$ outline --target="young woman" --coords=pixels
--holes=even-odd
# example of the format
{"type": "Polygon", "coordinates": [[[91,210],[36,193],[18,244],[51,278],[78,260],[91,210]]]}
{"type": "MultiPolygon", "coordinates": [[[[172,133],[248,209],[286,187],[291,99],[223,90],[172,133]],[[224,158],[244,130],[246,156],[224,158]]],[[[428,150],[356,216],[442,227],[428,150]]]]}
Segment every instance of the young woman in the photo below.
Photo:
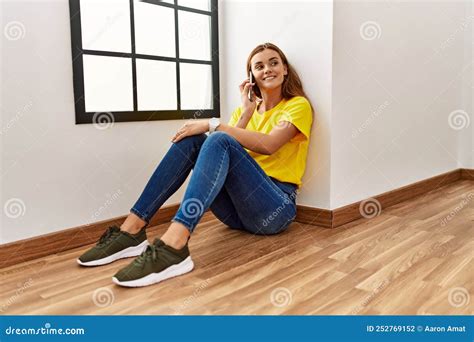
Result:
{"type": "Polygon", "coordinates": [[[188,248],[188,240],[205,211],[209,208],[217,218],[231,228],[255,234],[271,235],[283,232],[296,217],[296,197],[305,168],[312,121],[312,108],[304,92],[300,79],[281,50],[270,42],[257,46],[250,54],[247,61],[247,76],[251,70],[252,77],[244,80],[239,86],[242,104],[234,111],[228,124],[220,123],[218,119],[188,121],[172,138],[173,144],[154,172],[141,195],[122,225],[109,227],[95,246],[83,254],[78,260],[79,265],[90,266],[103,265],[125,257],[138,256],[134,261],[114,275],[113,280],[116,284],[130,287],[145,286],[191,271],[194,267],[188,248]],[[193,168],[192,174],[180,206],[169,227],[162,237],[148,244],[145,230],[154,214],[171,195],[180,188],[193,168]]]}

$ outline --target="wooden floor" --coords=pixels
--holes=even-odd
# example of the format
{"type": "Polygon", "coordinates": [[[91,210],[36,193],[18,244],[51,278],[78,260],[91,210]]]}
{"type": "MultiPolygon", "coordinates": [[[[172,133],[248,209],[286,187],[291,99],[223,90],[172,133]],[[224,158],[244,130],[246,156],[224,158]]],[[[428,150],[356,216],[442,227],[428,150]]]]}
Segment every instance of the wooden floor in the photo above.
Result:
{"type": "MultiPolygon", "coordinates": [[[[122,288],[111,283],[111,276],[133,259],[122,260],[106,266],[91,268],[80,267],[75,260],[86,248],[71,250],[0,270],[2,281],[0,287],[0,314],[22,314],[360,314],[474,314],[474,296],[473,250],[474,181],[462,180],[384,210],[375,218],[358,220],[335,229],[293,223],[284,234],[268,237],[256,236],[229,229],[210,214],[205,215],[190,242],[190,250],[196,266],[192,273],[148,287],[133,289],[122,288]]],[[[148,236],[150,241],[166,229],[168,224],[150,228],[148,236]]]]}

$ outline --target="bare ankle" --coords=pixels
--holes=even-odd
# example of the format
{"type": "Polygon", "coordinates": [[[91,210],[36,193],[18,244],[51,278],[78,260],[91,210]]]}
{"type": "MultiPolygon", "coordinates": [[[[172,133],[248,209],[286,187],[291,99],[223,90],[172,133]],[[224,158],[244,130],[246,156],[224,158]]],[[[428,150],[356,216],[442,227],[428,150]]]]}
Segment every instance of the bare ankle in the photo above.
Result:
{"type": "Polygon", "coordinates": [[[134,235],[141,231],[144,228],[137,228],[123,227],[121,226],[120,228],[121,230],[131,234],[134,235]]]}
{"type": "Polygon", "coordinates": [[[146,222],[133,213],[131,213],[126,219],[121,226],[120,229],[131,234],[135,234],[139,232],[146,226],[146,222]]]}
{"type": "Polygon", "coordinates": [[[189,230],[182,224],[177,222],[173,222],[165,233],[160,239],[167,245],[175,249],[182,249],[187,243],[188,239],[190,235],[189,230]]]}

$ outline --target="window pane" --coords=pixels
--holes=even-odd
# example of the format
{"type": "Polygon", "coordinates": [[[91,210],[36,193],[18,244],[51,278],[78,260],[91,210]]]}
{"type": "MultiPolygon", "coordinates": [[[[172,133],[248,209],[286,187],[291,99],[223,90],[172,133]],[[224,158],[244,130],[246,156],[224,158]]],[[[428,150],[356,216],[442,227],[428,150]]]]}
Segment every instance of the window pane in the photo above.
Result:
{"type": "Polygon", "coordinates": [[[211,31],[210,16],[184,11],[178,11],[179,35],[179,50],[180,58],[184,58],[211,61],[211,31]]]}
{"type": "Polygon", "coordinates": [[[177,110],[176,75],[176,63],[172,62],[160,61],[137,59],[136,63],[137,71],[137,82],[138,110],[177,110]]]}
{"type": "Polygon", "coordinates": [[[202,10],[209,11],[210,11],[210,1],[208,0],[178,0],[178,5],[181,6],[189,7],[202,10]]]}
{"type": "Polygon", "coordinates": [[[110,57],[83,55],[84,75],[85,103],[86,112],[126,111],[133,111],[132,73],[131,58],[110,57]]]}
{"type": "Polygon", "coordinates": [[[145,3],[134,0],[135,28],[136,53],[169,57],[175,57],[175,30],[174,9],[162,6],[145,3]]]}
{"type": "Polygon", "coordinates": [[[213,109],[212,78],[212,69],[210,65],[184,63],[180,63],[180,74],[181,96],[181,109],[213,109]]]}
{"type": "Polygon", "coordinates": [[[82,41],[82,45],[84,49],[121,52],[131,52],[130,14],[130,4],[128,0],[80,0],[80,6],[82,41]]]}

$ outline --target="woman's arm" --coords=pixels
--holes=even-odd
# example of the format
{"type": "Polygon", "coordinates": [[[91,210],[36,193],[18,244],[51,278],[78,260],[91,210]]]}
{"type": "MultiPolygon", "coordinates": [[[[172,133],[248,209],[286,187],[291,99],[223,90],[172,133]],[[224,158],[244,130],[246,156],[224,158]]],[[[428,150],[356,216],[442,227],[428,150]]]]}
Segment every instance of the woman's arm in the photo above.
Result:
{"type": "MultiPolygon", "coordinates": [[[[269,134],[247,130],[245,128],[235,127],[221,123],[216,130],[225,132],[233,137],[244,147],[259,154],[270,155],[277,151],[282,146],[292,139],[300,131],[291,122],[283,121],[276,125],[269,134]]],[[[180,130],[172,137],[171,141],[175,143],[187,136],[195,135],[204,133],[208,131],[208,123],[209,119],[195,119],[186,122],[180,130]]]]}
{"type": "Polygon", "coordinates": [[[238,122],[236,123],[234,127],[242,128],[245,129],[253,114],[252,112],[243,112],[240,116],[238,122]]]}
{"type": "Polygon", "coordinates": [[[272,154],[296,135],[299,131],[294,125],[288,122],[284,122],[284,123],[275,128],[268,134],[247,130],[243,128],[230,126],[222,123],[217,127],[216,131],[222,131],[227,133],[236,139],[241,145],[250,150],[260,154],[268,155],[272,154]]]}

